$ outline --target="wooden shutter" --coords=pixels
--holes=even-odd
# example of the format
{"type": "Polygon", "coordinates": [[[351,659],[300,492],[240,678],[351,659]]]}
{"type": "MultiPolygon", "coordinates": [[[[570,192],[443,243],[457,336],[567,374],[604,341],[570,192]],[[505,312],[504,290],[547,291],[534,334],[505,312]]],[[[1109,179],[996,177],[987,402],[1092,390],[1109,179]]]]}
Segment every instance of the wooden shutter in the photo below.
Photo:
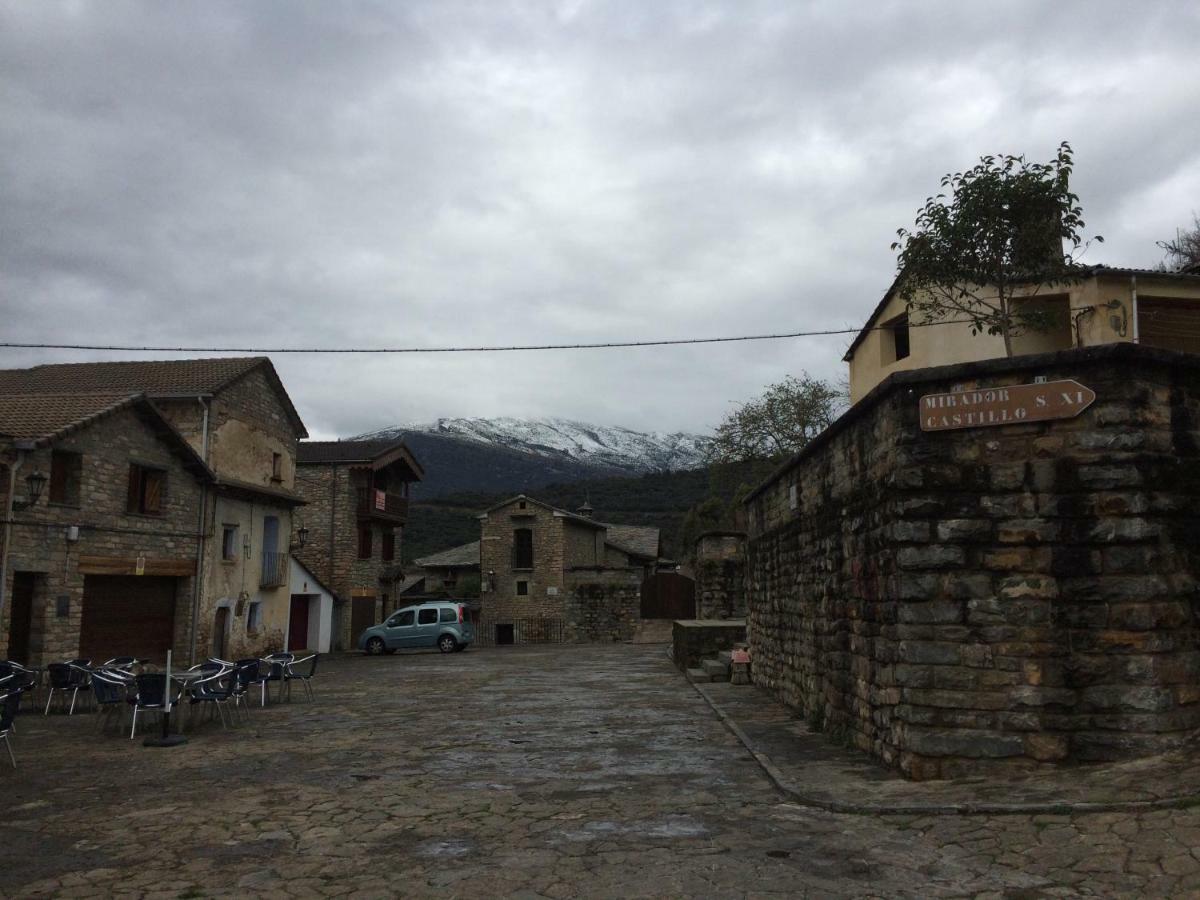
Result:
{"type": "Polygon", "coordinates": [[[143,501],[142,512],[149,514],[159,514],[162,510],[162,498],[165,476],[164,472],[153,470],[143,470],[143,501]]]}
{"type": "Polygon", "coordinates": [[[69,460],[63,453],[54,450],[51,457],[51,468],[49,490],[49,501],[53,503],[66,503],[68,498],[69,460]]]}
{"type": "Polygon", "coordinates": [[[359,534],[359,550],[358,555],[359,559],[370,559],[372,555],[372,533],[370,527],[360,527],[359,534]]]}
{"type": "Polygon", "coordinates": [[[385,562],[394,560],[395,540],[394,532],[389,531],[385,531],[383,535],[382,544],[382,558],[385,562]]]}
{"type": "Polygon", "coordinates": [[[127,511],[132,512],[141,512],[142,476],[143,471],[140,466],[131,463],[129,473],[128,491],[127,500],[127,511]]]}

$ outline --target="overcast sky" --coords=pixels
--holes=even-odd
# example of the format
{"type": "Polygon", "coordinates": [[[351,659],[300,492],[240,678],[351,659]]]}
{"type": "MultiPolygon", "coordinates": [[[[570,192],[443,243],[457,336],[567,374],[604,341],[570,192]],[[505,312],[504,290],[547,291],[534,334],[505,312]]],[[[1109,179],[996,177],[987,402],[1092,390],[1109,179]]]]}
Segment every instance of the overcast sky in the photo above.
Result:
{"type": "MultiPolygon", "coordinates": [[[[721,2],[234,2],[0,2],[0,340],[212,346],[430,346],[683,338],[860,326],[895,274],[890,242],[945,173],[969,167],[984,153],[1016,152],[1047,160],[1060,140],[1071,140],[1088,231],[1106,236],[1087,261],[1152,266],[1163,257],[1155,244],[1200,211],[1200,4],[1193,2],[721,2]]],[[[387,357],[274,356],[275,364],[313,436],[330,437],[439,416],[561,416],[650,430],[709,431],[735,405],[788,374],[841,375],[845,337],[695,347],[387,357]]],[[[103,358],[170,358],[165,354],[0,351],[0,367],[103,358]]]]}

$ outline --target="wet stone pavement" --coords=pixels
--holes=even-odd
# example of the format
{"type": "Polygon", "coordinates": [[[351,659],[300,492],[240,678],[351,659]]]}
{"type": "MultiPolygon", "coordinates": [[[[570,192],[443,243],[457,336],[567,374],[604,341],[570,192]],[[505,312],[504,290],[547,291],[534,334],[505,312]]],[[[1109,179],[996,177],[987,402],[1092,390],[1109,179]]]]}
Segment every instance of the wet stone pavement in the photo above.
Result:
{"type": "Polygon", "coordinates": [[[457,896],[461,897],[830,896],[928,897],[1200,896],[1200,812],[1193,809],[1071,815],[873,816],[828,813],[787,800],[656,646],[498,648],[444,656],[434,653],[332,659],[316,682],[317,699],[253,710],[251,722],[229,732],[205,722],[183,748],[149,749],[118,735],[96,736],[92,716],[22,716],[15,744],[21,766],[17,773],[0,768],[0,894],[7,896],[457,896]]]}

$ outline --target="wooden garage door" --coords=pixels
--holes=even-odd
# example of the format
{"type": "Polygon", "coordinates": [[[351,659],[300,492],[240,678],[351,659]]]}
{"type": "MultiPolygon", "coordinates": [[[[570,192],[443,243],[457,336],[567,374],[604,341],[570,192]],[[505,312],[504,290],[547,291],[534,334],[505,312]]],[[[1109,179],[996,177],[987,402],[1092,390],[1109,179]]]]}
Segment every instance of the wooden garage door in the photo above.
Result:
{"type": "Polygon", "coordinates": [[[174,636],[174,616],[177,579],[160,577],[85,576],[80,645],[80,655],[97,663],[116,656],[129,655],[164,663],[167,649],[171,647],[174,636]]]}

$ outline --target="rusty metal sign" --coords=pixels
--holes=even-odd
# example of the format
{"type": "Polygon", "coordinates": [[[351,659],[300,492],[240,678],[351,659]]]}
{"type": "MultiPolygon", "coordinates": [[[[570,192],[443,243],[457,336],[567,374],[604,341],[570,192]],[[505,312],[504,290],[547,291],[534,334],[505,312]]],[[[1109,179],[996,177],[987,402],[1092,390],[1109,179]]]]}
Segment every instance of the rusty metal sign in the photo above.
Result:
{"type": "Polygon", "coordinates": [[[1095,392],[1073,380],[1049,382],[967,390],[921,396],[919,403],[920,424],[923,431],[938,431],[1017,424],[1076,417],[1096,400],[1095,392]]]}

